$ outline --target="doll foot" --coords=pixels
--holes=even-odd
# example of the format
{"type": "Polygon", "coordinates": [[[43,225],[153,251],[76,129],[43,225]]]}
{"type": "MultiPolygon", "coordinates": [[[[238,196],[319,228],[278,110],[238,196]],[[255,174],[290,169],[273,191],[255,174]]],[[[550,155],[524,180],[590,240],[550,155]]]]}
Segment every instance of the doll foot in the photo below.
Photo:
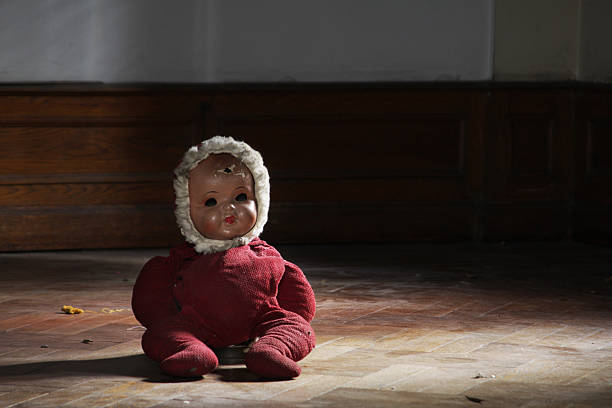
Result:
{"type": "Polygon", "coordinates": [[[173,376],[182,377],[195,377],[203,375],[213,371],[218,365],[218,360],[212,350],[203,344],[190,344],[180,351],[164,359],[160,364],[161,368],[164,372],[173,376]]]}
{"type": "Polygon", "coordinates": [[[301,369],[298,364],[278,351],[270,347],[262,348],[252,349],[247,354],[245,358],[247,368],[259,376],[272,379],[289,379],[294,378],[300,375],[301,369]]]}

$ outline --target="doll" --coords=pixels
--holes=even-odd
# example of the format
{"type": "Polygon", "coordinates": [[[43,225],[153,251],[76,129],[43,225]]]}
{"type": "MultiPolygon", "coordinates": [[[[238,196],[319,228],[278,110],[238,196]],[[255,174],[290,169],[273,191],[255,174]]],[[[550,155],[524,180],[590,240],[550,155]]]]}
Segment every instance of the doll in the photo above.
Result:
{"type": "Polygon", "coordinates": [[[146,355],[159,363],[164,373],[181,377],[201,376],[214,370],[220,364],[213,350],[256,339],[243,358],[247,368],[261,377],[280,379],[295,378],[302,371],[297,363],[315,347],[315,334],[310,324],[315,314],[315,302],[313,290],[299,267],[283,259],[276,249],[258,238],[266,222],[269,205],[269,176],[259,153],[243,142],[239,142],[229,137],[215,136],[188,150],[174,173],[175,215],[185,242],[171,250],[168,257],[155,257],[147,262],[138,276],[133,290],[132,307],[136,317],[146,329],[142,339],[142,346],[146,355]]]}

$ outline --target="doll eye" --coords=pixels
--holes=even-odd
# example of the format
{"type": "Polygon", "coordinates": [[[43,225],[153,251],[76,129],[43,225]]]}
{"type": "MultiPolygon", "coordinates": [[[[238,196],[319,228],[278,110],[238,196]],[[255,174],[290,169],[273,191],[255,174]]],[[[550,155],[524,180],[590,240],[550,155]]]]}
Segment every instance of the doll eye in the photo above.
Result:
{"type": "Polygon", "coordinates": [[[236,201],[246,201],[247,199],[247,195],[244,193],[242,193],[237,196],[236,197],[236,201]]]}
{"type": "Polygon", "coordinates": [[[205,202],[205,206],[210,207],[212,207],[216,205],[217,203],[216,199],[212,198],[210,198],[205,202]]]}

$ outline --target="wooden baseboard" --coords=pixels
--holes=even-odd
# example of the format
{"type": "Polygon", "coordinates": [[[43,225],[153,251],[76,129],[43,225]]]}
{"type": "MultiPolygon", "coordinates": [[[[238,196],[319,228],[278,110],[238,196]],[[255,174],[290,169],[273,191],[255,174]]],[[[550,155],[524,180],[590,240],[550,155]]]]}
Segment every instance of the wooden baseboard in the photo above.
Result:
{"type": "Polygon", "coordinates": [[[62,249],[152,247],[168,246],[180,242],[171,206],[115,206],[73,206],[51,207],[17,207],[0,210],[0,237],[0,251],[8,251],[62,249]]]}
{"type": "Polygon", "coordinates": [[[400,204],[392,205],[380,203],[334,204],[272,205],[270,212],[270,219],[262,237],[272,242],[294,243],[373,242],[417,242],[421,241],[442,242],[471,240],[473,236],[474,221],[474,211],[470,206],[464,205],[451,206],[447,205],[412,205],[400,204]]]}
{"type": "Polygon", "coordinates": [[[584,242],[603,244],[612,244],[612,205],[601,205],[593,206],[581,205],[574,209],[573,235],[576,240],[584,242]]]}
{"type": "Polygon", "coordinates": [[[172,171],[187,147],[215,134],[235,135],[262,152],[272,178],[272,207],[264,238],[274,243],[303,242],[363,242],[558,239],[612,242],[610,223],[612,183],[612,87],[575,83],[539,84],[487,83],[431,84],[359,84],[127,86],[78,85],[1,87],[0,99],[0,250],[22,250],[162,246],[176,242],[177,232],[172,213],[172,171]]]}

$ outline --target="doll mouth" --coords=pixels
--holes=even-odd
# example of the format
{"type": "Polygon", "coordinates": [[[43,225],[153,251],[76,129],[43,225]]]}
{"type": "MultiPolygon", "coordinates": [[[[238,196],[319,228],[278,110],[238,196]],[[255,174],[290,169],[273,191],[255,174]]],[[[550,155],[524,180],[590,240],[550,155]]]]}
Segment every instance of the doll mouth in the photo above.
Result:
{"type": "Polygon", "coordinates": [[[232,224],[236,221],[236,217],[234,216],[229,216],[225,218],[224,217],[224,222],[228,224],[232,224]]]}

